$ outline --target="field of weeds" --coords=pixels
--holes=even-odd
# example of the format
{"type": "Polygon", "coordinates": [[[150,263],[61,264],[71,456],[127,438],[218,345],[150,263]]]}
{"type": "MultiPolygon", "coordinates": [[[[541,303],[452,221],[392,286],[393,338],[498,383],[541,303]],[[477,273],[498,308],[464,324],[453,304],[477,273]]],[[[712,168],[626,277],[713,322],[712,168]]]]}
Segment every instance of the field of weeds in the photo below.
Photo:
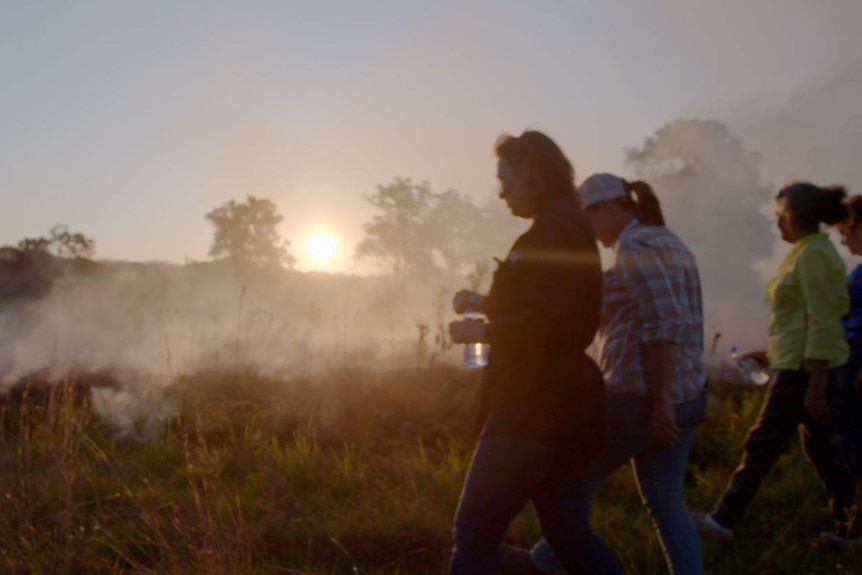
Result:
{"type": "MultiPolygon", "coordinates": [[[[346,370],[313,379],[278,380],[247,371],[192,374],[175,381],[169,398],[177,407],[164,428],[144,443],[131,437],[119,438],[92,412],[87,394],[76,393],[89,376],[80,374],[55,383],[48,394],[21,395],[3,406],[0,451],[0,572],[12,574],[370,574],[428,574],[445,572],[450,546],[450,525],[471,448],[472,407],[479,374],[442,366],[388,371],[346,370]]],[[[828,549],[816,543],[819,533],[831,528],[825,495],[796,443],[778,465],[747,514],[732,545],[705,544],[707,571],[715,574],[862,573],[862,551],[828,549]]],[[[737,463],[744,435],[755,417],[763,391],[714,384],[710,418],[699,433],[689,474],[689,503],[694,510],[709,509],[737,463]]],[[[649,519],[641,506],[628,469],[613,475],[599,502],[595,523],[631,573],[663,573],[664,565],[649,519]]],[[[539,535],[533,514],[526,509],[509,530],[507,541],[526,546],[539,535]]]]}

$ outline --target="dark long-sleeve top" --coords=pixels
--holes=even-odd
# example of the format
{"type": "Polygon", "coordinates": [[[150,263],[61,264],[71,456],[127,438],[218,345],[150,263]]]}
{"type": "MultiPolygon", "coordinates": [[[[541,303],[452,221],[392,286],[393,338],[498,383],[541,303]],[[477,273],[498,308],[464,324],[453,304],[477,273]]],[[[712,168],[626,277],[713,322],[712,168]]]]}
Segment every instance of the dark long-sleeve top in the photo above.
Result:
{"type": "Polygon", "coordinates": [[[850,306],[848,314],[844,317],[844,327],[847,339],[851,345],[856,346],[862,345],[862,263],[852,271],[847,280],[847,284],[850,301],[850,306]]]}
{"type": "Polygon", "coordinates": [[[604,427],[604,387],[600,370],[584,351],[594,338],[599,322],[601,306],[602,279],[600,259],[594,236],[586,218],[573,199],[559,198],[541,205],[530,229],[517,239],[505,260],[500,263],[484,306],[489,320],[487,331],[490,353],[481,392],[479,422],[484,436],[504,434],[533,439],[581,453],[591,452],[601,440],[604,427]]]}

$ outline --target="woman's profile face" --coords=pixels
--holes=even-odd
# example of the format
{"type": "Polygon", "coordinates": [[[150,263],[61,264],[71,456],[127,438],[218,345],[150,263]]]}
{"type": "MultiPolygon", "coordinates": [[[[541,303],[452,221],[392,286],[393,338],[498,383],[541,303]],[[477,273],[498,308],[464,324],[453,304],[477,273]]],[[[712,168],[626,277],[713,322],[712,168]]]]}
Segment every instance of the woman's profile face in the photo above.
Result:
{"type": "Polygon", "coordinates": [[[855,255],[862,255],[862,222],[856,222],[851,219],[851,220],[841,225],[840,228],[841,240],[842,244],[846,245],[851,253],[855,255]]]}
{"type": "Polygon", "coordinates": [[[527,218],[535,217],[536,202],[535,193],[527,183],[526,170],[517,170],[502,158],[498,160],[497,174],[500,184],[500,197],[505,200],[510,209],[515,216],[527,218]]]}
{"type": "Polygon", "coordinates": [[[604,246],[609,248],[613,246],[621,231],[624,225],[620,210],[614,204],[607,202],[599,202],[588,207],[584,210],[589,220],[594,232],[596,239],[604,246]]]}
{"type": "Polygon", "coordinates": [[[776,214],[776,224],[780,232],[782,240],[794,244],[797,239],[797,231],[794,218],[793,213],[789,206],[786,198],[778,198],[776,201],[775,216],[776,214]]]}

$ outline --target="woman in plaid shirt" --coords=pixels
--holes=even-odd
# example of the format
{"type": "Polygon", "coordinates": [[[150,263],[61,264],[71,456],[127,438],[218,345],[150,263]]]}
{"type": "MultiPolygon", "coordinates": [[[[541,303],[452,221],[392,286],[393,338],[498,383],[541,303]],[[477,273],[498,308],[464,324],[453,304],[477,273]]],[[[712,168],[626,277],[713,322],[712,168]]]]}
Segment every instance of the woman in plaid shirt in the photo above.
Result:
{"type": "MultiPolygon", "coordinates": [[[[579,189],[583,207],[599,241],[614,250],[616,262],[603,276],[602,310],[599,331],[599,360],[607,388],[606,446],[580,475],[580,527],[590,531],[589,520],[597,493],[609,475],[631,460],[639,491],[656,525],[669,571],[677,575],[698,575],[704,573],[698,528],[684,501],[684,477],[697,427],[706,417],[706,379],[703,364],[703,319],[700,278],[693,253],[665,226],[658,200],[647,182],[629,182],[610,174],[596,174],[587,179],[579,189]]],[[[501,556],[509,566],[518,563],[523,567],[509,569],[509,573],[554,573],[560,565],[543,540],[531,552],[530,563],[524,570],[524,556],[506,547],[501,556]]],[[[599,573],[621,573],[621,568],[608,564],[599,573]]]]}

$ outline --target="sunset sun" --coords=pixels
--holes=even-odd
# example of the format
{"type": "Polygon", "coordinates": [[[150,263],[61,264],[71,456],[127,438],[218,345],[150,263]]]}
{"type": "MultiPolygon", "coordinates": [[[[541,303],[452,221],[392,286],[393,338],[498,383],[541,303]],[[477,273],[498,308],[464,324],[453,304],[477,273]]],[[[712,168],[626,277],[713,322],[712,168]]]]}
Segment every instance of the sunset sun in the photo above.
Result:
{"type": "Polygon", "coordinates": [[[305,251],[308,256],[316,265],[323,266],[330,264],[337,254],[339,249],[339,243],[335,235],[327,231],[319,231],[309,236],[305,246],[305,251]]]}

